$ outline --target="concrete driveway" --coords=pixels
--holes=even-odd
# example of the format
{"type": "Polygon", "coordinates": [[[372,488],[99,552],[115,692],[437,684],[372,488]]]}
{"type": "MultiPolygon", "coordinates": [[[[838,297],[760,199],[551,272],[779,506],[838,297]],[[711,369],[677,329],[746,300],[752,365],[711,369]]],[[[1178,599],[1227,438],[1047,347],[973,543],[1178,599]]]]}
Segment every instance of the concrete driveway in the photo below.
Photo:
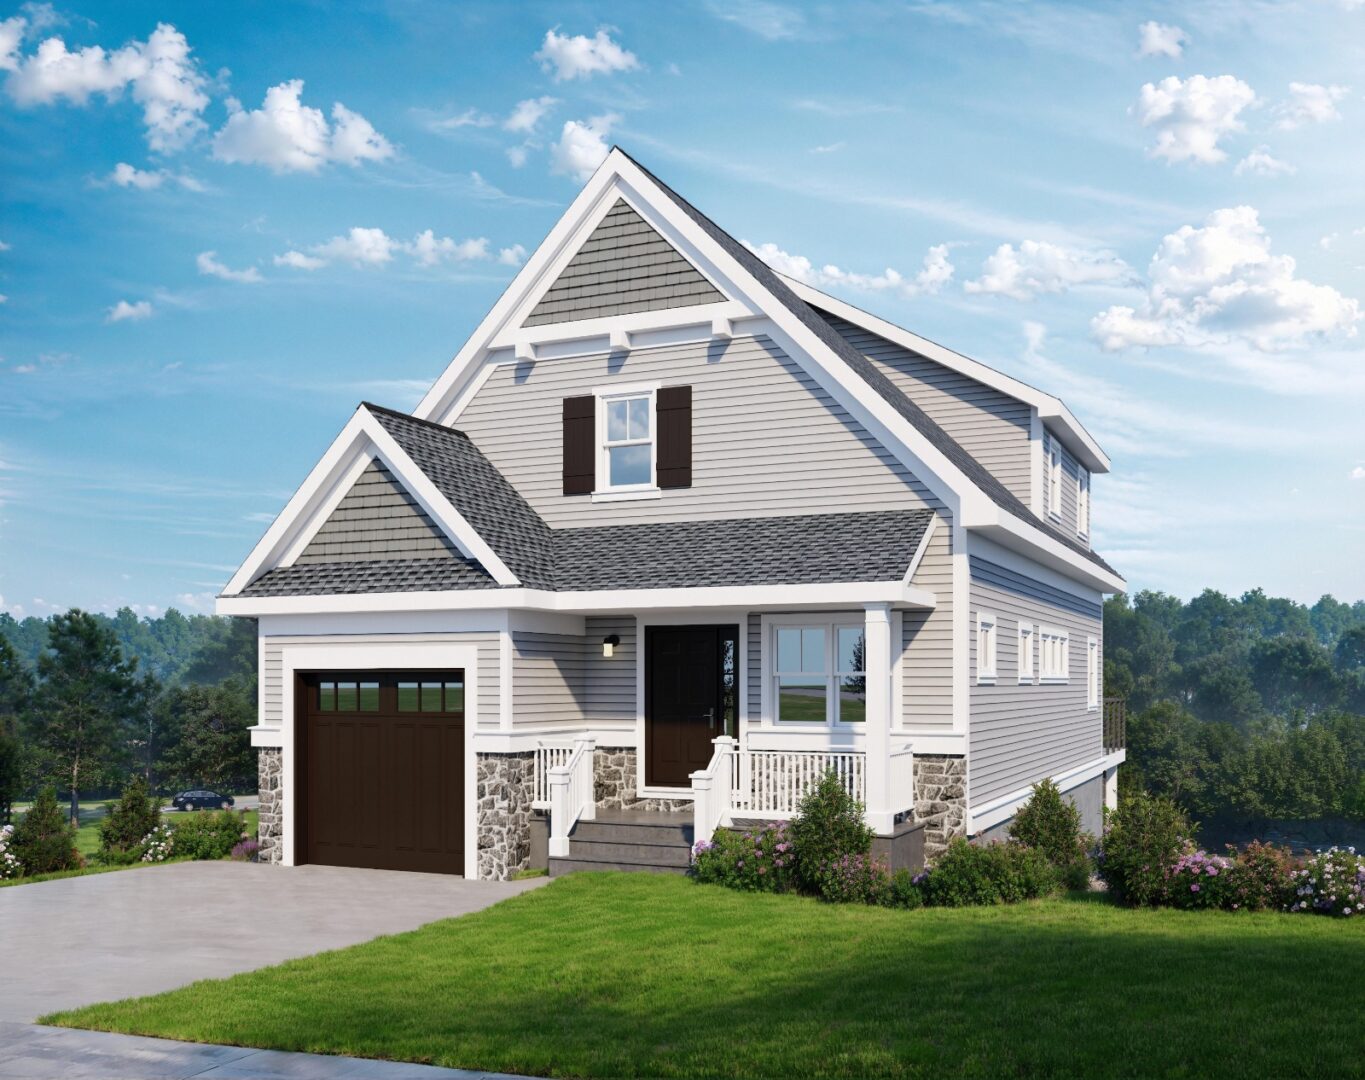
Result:
{"type": "Polygon", "coordinates": [[[4,942],[4,972],[0,979],[0,1021],[28,1021],[60,1009],[164,991],[201,979],[223,977],[321,951],[357,944],[381,935],[410,930],[433,920],[466,914],[546,883],[544,878],[512,882],[469,882],[450,876],[314,866],[288,867],[224,861],[179,863],[0,889],[0,942],[4,942]]]}

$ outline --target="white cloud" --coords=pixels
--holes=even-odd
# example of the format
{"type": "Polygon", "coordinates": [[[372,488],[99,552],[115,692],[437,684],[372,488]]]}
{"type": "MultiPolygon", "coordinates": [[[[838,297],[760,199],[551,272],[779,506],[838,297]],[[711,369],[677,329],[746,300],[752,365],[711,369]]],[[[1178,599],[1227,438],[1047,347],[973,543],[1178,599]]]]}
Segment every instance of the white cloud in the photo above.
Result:
{"type": "Polygon", "coordinates": [[[443,131],[456,130],[467,127],[480,128],[493,127],[496,123],[495,119],[471,106],[460,113],[447,117],[439,117],[428,120],[425,126],[434,131],[443,131]]]}
{"type": "Polygon", "coordinates": [[[343,261],[358,265],[381,265],[392,261],[394,251],[401,248],[401,243],[388,236],[381,228],[354,227],[344,236],[337,236],[311,249],[317,256],[327,261],[343,261]]]}
{"type": "Polygon", "coordinates": [[[907,296],[938,293],[953,276],[954,268],[948,258],[948,245],[936,245],[928,249],[919,272],[912,279],[891,268],[886,268],[881,274],[871,275],[846,271],[830,263],[818,268],[805,256],[791,254],[770,243],[755,245],[746,240],[744,245],[779,273],[814,286],[842,286],[864,291],[895,291],[907,296]]]}
{"type": "Polygon", "coordinates": [[[19,106],[44,105],[62,101],[84,106],[95,93],[113,101],[126,89],[142,108],[148,144],[156,152],[172,152],[184,148],[205,126],[201,114],[210,102],[205,90],[207,82],[184,35],[171,25],[161,22],[144,43],[135,41],[111,53],[96,45],[69,51],[62,37],[51,37],[41,42],[33,54],[22,56],[13,40],[15,19],[0,25],[0,67],[11,71],[5,89],[19,106]]]}
{"type": "Polygon", "coordinates": [[[326,264],[325,260],[294,250],[273,257],[273,265],[305,270],[312,270],[320,268],[326,264]]]}
{"type": "Polygon", "coordinates": [[[210,250],[200,253],[196,259],[196,265],[200,274],[216,277],[223,280],[241,283],[257,283],[263,280],[258,270],[252,267],[242,270],[234,270],[217,260],[215,251],[210,250]]]}
{"type": "Polygon", "coordinates": [[[526,163],[529,151],[527,147],[522,146],[508,148],[506,152],[509,162],[513,168],[521,168],[526,163]]]}
{"type": "Polygon", "coordinates": [[[1357,465],[1351,470],[1350,479],[1354,481],[1365,481],[1365,466],[1357,465]]]}
{"type": "Polygon", "coordinates": [[[1319,245],[1322,250],[1331,250],[1340,236],[1338,232],[1334,232],[1323,236],[1319,239],[1319,245]]]}
{"type": "Polygon", "coordinates": [[[420,266],[433,267],[444,261],[470,261],[490,258],[488,239],[482,237],[456,241],[449,237],[436,238],[432,229],[428,229],[418,235],[405,248],[420,266]]]}
{"type": "Polygon", "coordinates": [[[0,305],[8,303],[8,296],[5,294],[0,294],[0,305]]]}
{"type": "Polygon", "coordinates": [[[508,131],[528,134],[533,133],[539,122],[557,102],[556,98],[549,96],[520,100],[503,123],[503,128],[508,131]]]}
{"type": "Polygon", "coordinates": [[[1248,343],[1264,351],[1301,345],[1311,338],[1335,335],[1353,336],[1360,315],[1358,302],[1325,285],[1317,285],[1297,277],[1295,260],[1289,255],[1271,255],[1270,243],[1254,207],[1242,206],[1214,211],[1200,227],[1184,226],[1164,238],[1150,262],[1148,295],[1139,309],[1115,305],[1092,319],[1092,332],[1106,350],[1161,345],[1215,346],[1232,342],[1248,343]]]}
{"type": "Polygon", "coordinates": [[[304,82],[296,79],[268,88],[261,109],[245,111],[236,99],[228,99],[229,120],[213,139],[213,156],[229,163],[260,164],[276,172],[315,172],[328,162],[356,166],[365,160],[382,161],[394,155],[393,146],[363,117],[338,102],[333,104],[331,125],[320,110],[300,103],[304,82]]]}
{"type": "Polygon", "coordinates": [[[1276,127],[1283,130],[1291,130],[1308,124],[1319,123],[1340,119],[1337,103],[1346,98],[1350,91],[1348,86],[1311,84],[1291,82],[1289,86],[1290,97],[1275,107],[1276,127]]]}
{"type": "Polygon", "coordinates": [[[1270,177],[1295,174],[1298,170],[1294,165],[1276,158],[1270,154],[1268,146],[1260,145],[1238,162],[1234,170],[1236,175],[1249,174],[1270,177]]]}
{"type": "Polygon", "coordinates": [[[584,183],[608,155],[610,149],[605,140],[611,129],[620,119],[616,114],[604,114],[590,119],[585,122],[568,121],[564,124],[559,141],[551,149],[551,172],[566,175],[584,183]]]}
{"type": "Polygon", "coordinates": [[[1094,252],[1064,247],[1044,241],[1024,240],[1016,248],[1008,243],[1000,245],[984,262],[980,276],[963,284],[967,293],[1004,295],[1019,300],[1029,300],[1041,293],[1060,293],[1074,286],[1118,283],[1132,276],[1129,267],[1113,253],[1105,251],[1094,252]]]}
{"type": "Polygon", "coordinates": [[[498,256],[498,262],[504,265],[515,266],[520,266],[525,260],[527,253],[523,245],[518,243],[500,250],[498,256]]]}
{"type": "Polygon", "coordinates": [[[1139,43],[1138,56],[1143,57],[1159,57],[1179,58],[1182,54],[1184,45],[1188,43],[1188,36],[1179,26],[1163,24],[1155,21],[1147,21],[1139,26],[1139,43]]]}
{"type": "Polygon", "coordinates": [[[108,177],[109,182],[121,187],[132,187],[141,190],[152,190],[161,186],[165,179],[165,174],[161,171],[152,171],[140,170],[129,164],[120,162],[115,167],[108,177]]]}
{"type": "Polygon", "coordinates": [[[821,154],[833,153],[842,149],[846,144],[841,141],[824,145],[818,145],[810,148],[810,153],[821,154]]]}
{"type": "Polygon", "coordinates": [[[1256,101],[1255,93],[1249,85],[1231,75],[1212,77],[1194,75],[1184,81],[1172,75],[1158,83],[1147,83],[1142,88],[1135,112],[1140,124],[1156,131],[1156,144],[1149,151],[1150,156],[1173,162],[1190,160],[1201,163],[1218,163],[1228,156],[1218,143],[1224,136],[1243,130],[1240,113],[1256,101]]]}
{"type": "Polygon", "coordinates": [[[634,70],[640,67],[637,57],[613,41],[605,29],[599,29],[593,37],[560,35],[554,29],[547,31],[542,47],[532,58],[540,61],[543,71],[552,72],[555,82],[590,77],[595,74],[634,70]]]}
{"type": "Polygon", "coordinates": [[[0,71],[15,71],[19,62],[19,52],[27,27],[27,20],[21,16],[13,16],[0,22],[0,71]]]}
{"type": "Polygon", "coordinates": [[[143,300],[131,303],[125,300],[121,300],[107,311],[106,322],[115,323],[123,321],[137,321],[150,317],[153,311],[150,301],[143,300]]]}
{"type": "Polygon", "coordinates": [[[707,7],[713,16],[735,24],[767,40],[783,40],[798,37],[805,29],[805,18],[802,12],[792,7],[766,0],[708,0],[707,7]]]}
{"type": "Polygon", "coordinates": [[[8,242],[0,241],[0,252],[2,252],[10,250],[11,246],[8,242]]]}

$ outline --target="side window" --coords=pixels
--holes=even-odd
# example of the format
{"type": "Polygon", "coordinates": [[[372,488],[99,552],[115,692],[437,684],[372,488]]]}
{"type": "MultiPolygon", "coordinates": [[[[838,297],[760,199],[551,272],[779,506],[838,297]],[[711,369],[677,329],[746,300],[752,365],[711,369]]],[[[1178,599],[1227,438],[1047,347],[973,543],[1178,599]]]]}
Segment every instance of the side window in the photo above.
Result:
{"type": "Polygon", "coordinates": [[[1061,516],[1061,482],[1062,468],[1060,447],[1054,436],[1048,436],[1045,447],[1048,478],[1048,492],[1047,503],[1049,515],[1061,516]]]}
{"type": "Polygon", "coordinates": [[[1082,537],[1088,537],[1090,533],[1090,473],[1084,466],[1078,466],[1077,481],[1077,534],[1082,537]]]}
{"type": "Polygon", "coordinates": [[[977,649],[976,662],[978,683],[993,683],[996,678],[997,648],[997,620],[994,614],[983,612],[977,614],[977,649]]]}
{"type": "Polygon", "coordinates": [[[1018,626],[1017,663],[1019,684],[1034,682],[1035,676],[1034,654],[1036,634],[1036,629],[1033,624],[1021,622],[1018,626]]]}

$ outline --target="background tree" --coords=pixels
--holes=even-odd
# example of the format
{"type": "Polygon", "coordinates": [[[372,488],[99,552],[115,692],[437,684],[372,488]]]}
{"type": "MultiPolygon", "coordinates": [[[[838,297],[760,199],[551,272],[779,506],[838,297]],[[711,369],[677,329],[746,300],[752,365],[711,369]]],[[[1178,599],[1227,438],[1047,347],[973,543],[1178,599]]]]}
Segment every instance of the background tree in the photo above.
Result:
{"type": "Polygon", "coordinates": [[[250,790],[255,777],[256,765],[247,729],[256,721],[255,690],[239,677],[234,676],[215,686],[191,685],[172,688],[164,693],[158,703],[159,725],[166,734],[168,745],[158,765],[160,775],[176,786],[203,786],[222,791],[250,790]]]}
{"type": "Polygon", "coordinates": [[[126,752],[127,727],[134,714],[138,695],[135,660],[125,660],[112,630],[87,613],[76,609],[51,619],[47,650],[38,659],[39,683],[27,725],[44,776],[70,787],[70,818],[74,826],[79,824],[79,791],[83,783],[96,783],[107,777],[120,756],[126,752]]]}
{"type": "Polygon", "coordinates": [[[23,786],[23,752],[19,737],[19,725],[29,706],[33,690],[33,676],[23,664],[17,652],[6,639],[0,637],[0,825],[11,822],[13,801],[23,786]]]}

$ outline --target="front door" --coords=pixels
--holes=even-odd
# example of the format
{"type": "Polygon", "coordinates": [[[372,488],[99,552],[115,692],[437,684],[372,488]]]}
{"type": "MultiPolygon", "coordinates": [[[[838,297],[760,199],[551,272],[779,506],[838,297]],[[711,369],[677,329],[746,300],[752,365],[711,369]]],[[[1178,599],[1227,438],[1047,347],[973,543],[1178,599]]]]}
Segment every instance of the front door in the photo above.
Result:
{"type": "Polygon", "coordinates": [[[690,787],[690,774],[708,765],[714,749],[711,741],[723,733],[736,737],[738,638],[737,626],[646,627],[646,760],[645,783],[650,786],[690,787]]]}

